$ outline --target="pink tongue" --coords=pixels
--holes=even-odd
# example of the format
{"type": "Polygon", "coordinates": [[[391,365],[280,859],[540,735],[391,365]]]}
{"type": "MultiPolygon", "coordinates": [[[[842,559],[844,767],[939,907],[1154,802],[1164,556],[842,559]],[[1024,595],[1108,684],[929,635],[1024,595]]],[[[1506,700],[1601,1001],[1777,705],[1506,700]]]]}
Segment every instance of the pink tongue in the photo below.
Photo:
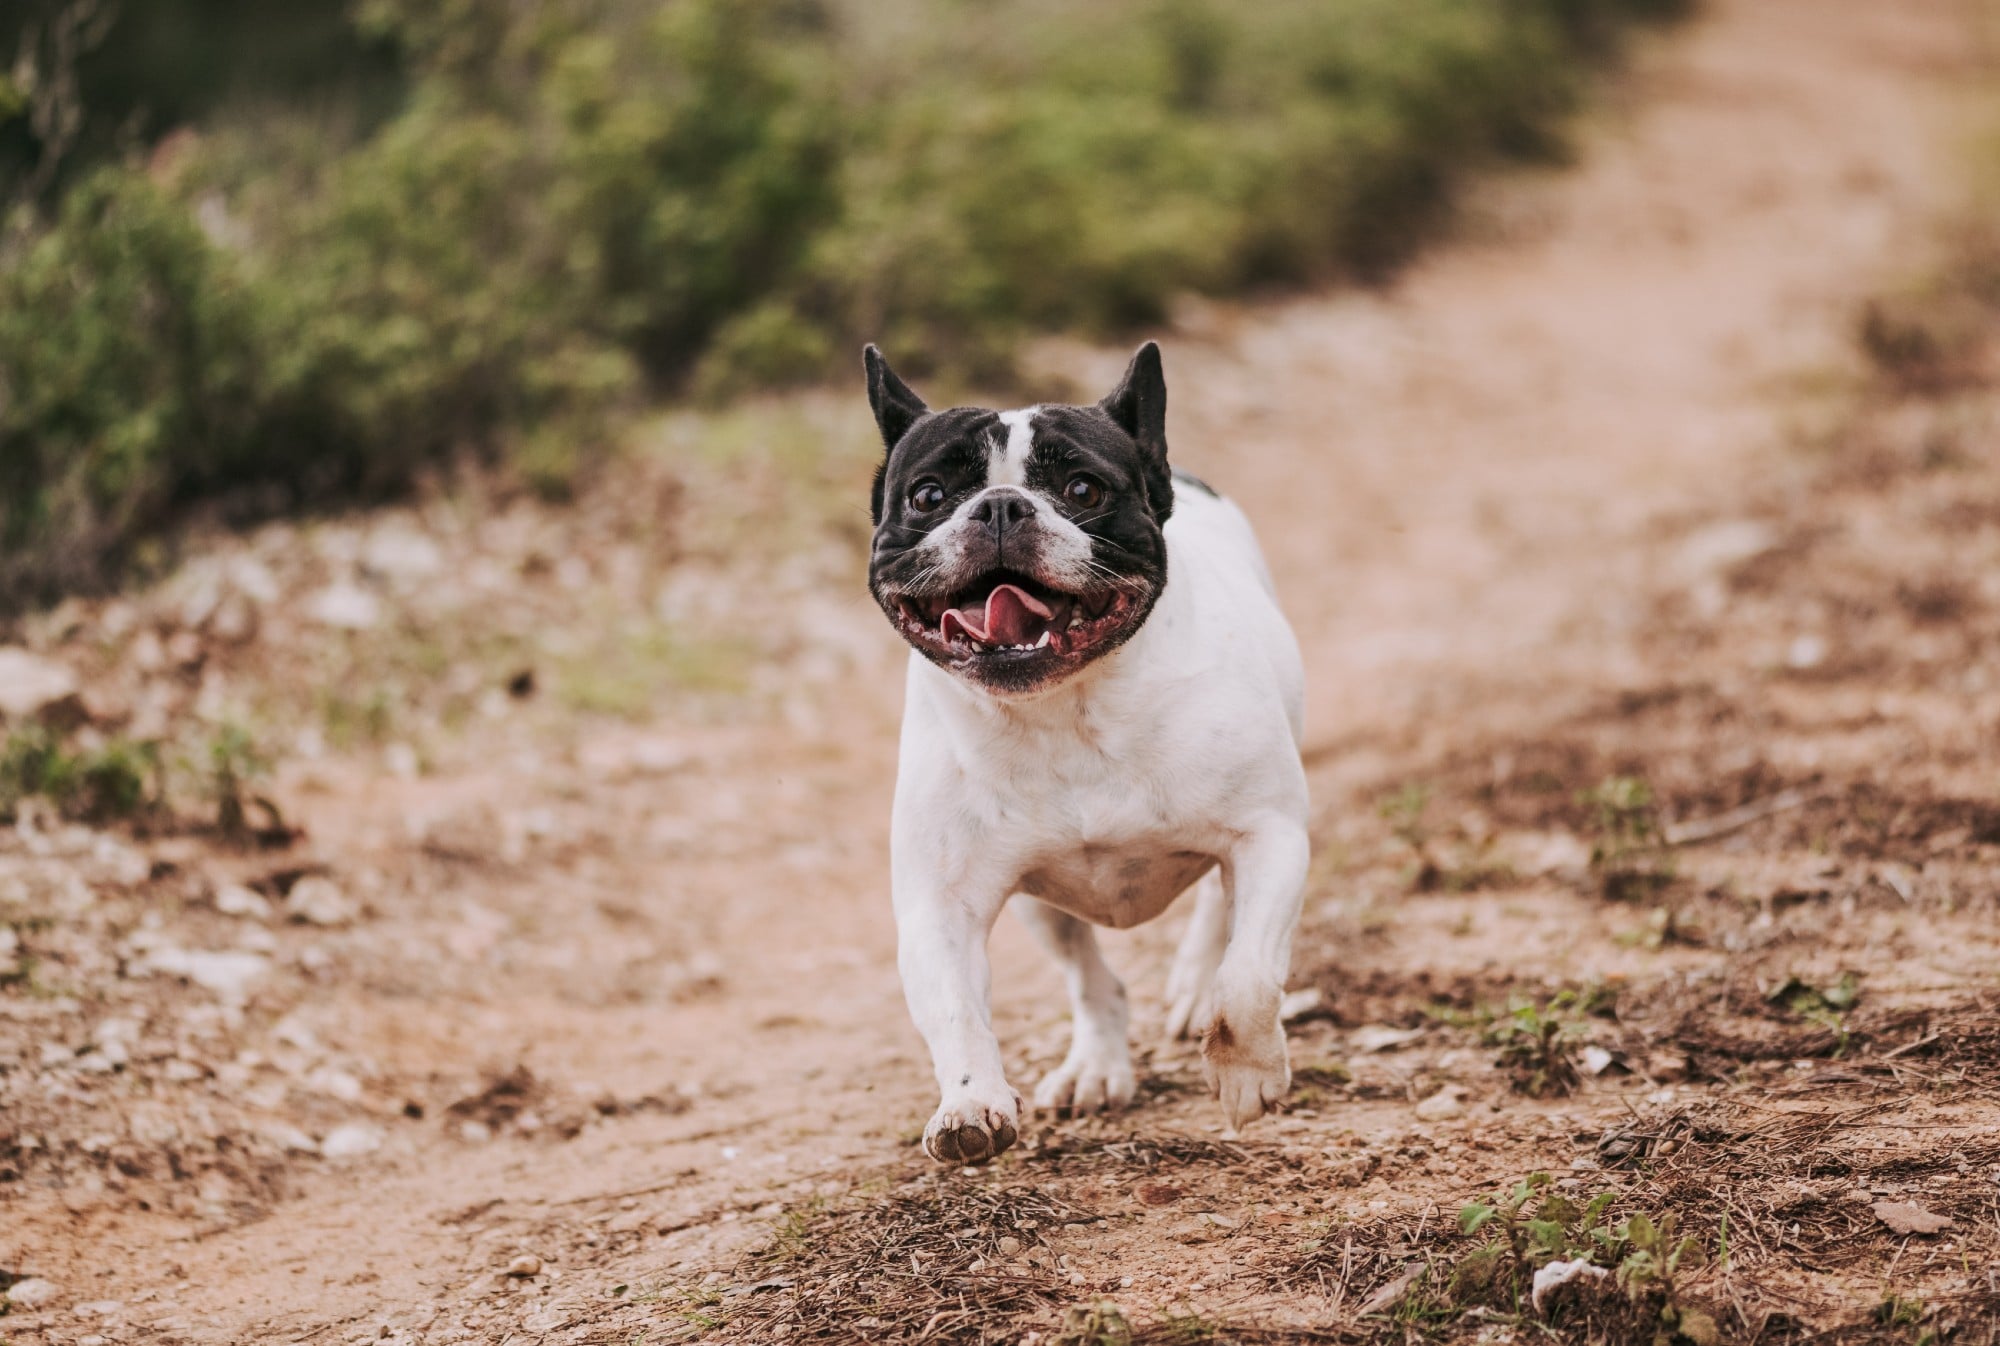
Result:
{"type": "Polygon", "coordinates": [[[983,613],[972,607],[947,610],[941,619],[940,632],[947,641],[955,634],[954,628],[963,629],[972,639],[985,643],[1014,645],[1033,644],[1053,617],[1053,611],[1032,595],[1013,585],[1003,584],[994,589],[985,603],[983,613]]]}

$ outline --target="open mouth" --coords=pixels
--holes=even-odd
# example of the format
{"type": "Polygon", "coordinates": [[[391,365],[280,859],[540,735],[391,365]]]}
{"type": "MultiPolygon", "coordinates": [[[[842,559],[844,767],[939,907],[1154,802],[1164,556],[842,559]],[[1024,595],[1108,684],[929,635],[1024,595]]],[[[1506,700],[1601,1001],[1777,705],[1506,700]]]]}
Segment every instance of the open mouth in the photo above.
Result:
{"type": "Polygon", "coordinates": [[[1133,608],[1134,596],[1122,590],[1108,589],[1090,593],[1066,593],[1014,572],[994,571],[955,593],[926,596],[903,595],[898,601],[899,627],[914,644],[958,658],[1019,660],[1083,654],[1117,632],[1133,608]]]}

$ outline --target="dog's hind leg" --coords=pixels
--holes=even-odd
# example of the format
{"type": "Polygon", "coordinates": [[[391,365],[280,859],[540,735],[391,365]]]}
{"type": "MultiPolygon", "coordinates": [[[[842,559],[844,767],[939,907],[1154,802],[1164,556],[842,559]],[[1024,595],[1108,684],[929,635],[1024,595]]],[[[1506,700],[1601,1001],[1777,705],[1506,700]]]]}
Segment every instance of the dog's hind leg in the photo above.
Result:
{"type": "Polygon", "coordinates": [[[1219,867],[1208,872],[1189,890],[1188,899],[1193,905],[1191,920],[1179,944],[1167,982],[1166,995],[1168,1003],[1165,1031],[1169,1041],[1197,1035],[1208,1018],[1208,1001],[1211,984],[1227,945],[1230,908],[1229,898],[1219,867]]]}
{"type": "Polygon", "coordinates": [[[1071,999],[1073,1016],[1071,1045],[1065,1060],[1039,1083],[1034,1096],[1036,1108],[1081,1114],[1122,1107],[1131,1101],[1137,1088],[1128,1045],[1129,1015],[1125,988],[1103,959],[1090,924],[1022,894],[1013,902],[1024,923],[1061,966],[1071,999]]]}

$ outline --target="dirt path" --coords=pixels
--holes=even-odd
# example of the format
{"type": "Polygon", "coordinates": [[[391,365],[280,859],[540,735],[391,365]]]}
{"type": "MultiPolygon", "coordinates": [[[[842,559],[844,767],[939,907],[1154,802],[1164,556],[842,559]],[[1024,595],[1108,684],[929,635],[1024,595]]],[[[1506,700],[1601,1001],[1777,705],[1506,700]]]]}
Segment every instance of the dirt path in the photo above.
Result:
{"type": "MultiPolygon", "coordinates": [[[[1676,956],[1611,938],[1618,920],[1518,898],[1400,911],[1373,801],[1412,767],[1673,675],[1645,639],[1663,589],[1696,595],[1744,554],[1729,531],[1751,487],[1791,472],[1798,380],[1847,362],[1855,303],[1906,268],[1950,178],[1940,123],[1967,43],[1965,14],[1949,0],[1712,0],[1702,15],[1646,48],[1561,175],[1495,184],[1475,202],[1465,232],[1384,291],[1196,312],[1167,344],[1176,455],[1242,501],[1260,528],[1307,654],[1315,783],[1327,860],[1308,949],[1352,948],[1358,984],[1428,964],[1437,976],[1639,974],[1676,956]]],[[[23,1202],[0,1251],[66,1284],[71,1301],[119,1300],[117,1340],[627,1340],[575,1306],[618,1285],[690,1286],[769,1233],[761,1214],[874,1174],[916,1172],[906,1145],[928,1115],[927,1072],[900,1005],[883,884],[899,660],[845,573],[837,599],[868,632],[796,713],[603,733],[573,756],[394,783],[321,769],[308,806],[317,847],[389,876],[352,976],[322,978],[307,1009],[320,1037],[371,1063],[386,1144],[356,1160],[290,1169],[252,1222],[57,1194],[23,1202]],[[438,838],[481,810],[542,818],[541,841],[512,861],[459,853],[438,838]],[[521,1065],[534,1079],[440,1116],[401,1117],[426,1080],[502,1077],[521,1065]],[[518,1253],[548,1264],[536,1277],[503,1274],[518,1253]]],[[[1055,982],[1010,927],[999,937],[999,1021],[1023,1083],[1061,1049],[1055,982]]],[[[1409,1126],[1410,1085],[1266,1124],[1272,1137],[1385,1133],[1409,1126]]],[[[1163,1050],[1151,1059],[1159,1098],[1123,1127],[1201,1138],[1215,1119],[1174,1085],[1186,1059],[1163,1050]]],[[[1157,1014],[1166,933],[1145,930],[1113,947],[1143,1013],[1157,1014]]],[[[1183,1243],[1164,1238],[1123,1251],[1139,1303],[1166,1303],[1183,1243]]],[[[91,1321],[55,1315],[14,1334],[20,1341],[74,1341],[91,1321]]],[[[1121,354],[1059,352],[1087,381],[1107,382],[1121,354]]],[[[1334,1022],[1302,1028],[1301,1058],[1340,1047],[1334,1022]]],[[[1522,1117],[1560,1119],[1560,1106],[1519,1102],[1522,1117]]]]}

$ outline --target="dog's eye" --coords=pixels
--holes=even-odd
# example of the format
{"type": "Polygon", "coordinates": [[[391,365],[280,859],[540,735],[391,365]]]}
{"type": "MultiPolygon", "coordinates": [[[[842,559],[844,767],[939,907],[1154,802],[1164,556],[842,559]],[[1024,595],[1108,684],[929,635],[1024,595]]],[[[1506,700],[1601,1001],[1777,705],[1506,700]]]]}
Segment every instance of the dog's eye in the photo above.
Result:
{"type": "Polygon", "coordinates": [[[928,513],[934,511],[944,503],[946,496],[941,484],[932,479],[925,479],[912,486],[909,496],[910,507],[920,513],[928,513]]]}
{"type": "Polygon", "coordinates": [[[1102,502],[1105,493],[1103,485],[1094,478],[1087,475],[1079,475],[1072,478],[1065,489],[1065,495],[1072,504],[1085,509],[1093,508],[1102,502]]]}

